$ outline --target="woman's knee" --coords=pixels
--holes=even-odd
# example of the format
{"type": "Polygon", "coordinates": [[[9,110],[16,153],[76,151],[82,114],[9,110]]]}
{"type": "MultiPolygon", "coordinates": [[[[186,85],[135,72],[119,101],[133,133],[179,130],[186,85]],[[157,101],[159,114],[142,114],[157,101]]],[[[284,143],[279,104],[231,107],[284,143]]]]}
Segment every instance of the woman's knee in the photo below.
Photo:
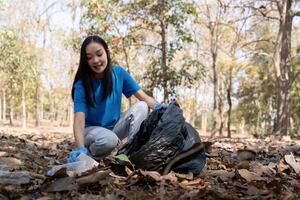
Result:
{"type": "Polygon", "coordinates": [[[137,102],[137,103],[133,105],[132,110],[132,114],[138,116],[142,116],[142,118],[146,118],[146,117],[148,114],[149,108],[146,102],[144,101],[141,101],[137,102]]]}
{"type": "Polygon", "coordinates": [[[133,106],[136,106],[138,109],[139,110],[146,112],[148,112],[149,108],[146,102],[144,101],[140,101],[138,102],[133,106]]]}
{"type": "Polygon", "coordinates": [[[98,138],[90,145],[89,149],[92,155],[95,156],[105,156],[111,153],[115,148],[118,144],[119,140],[117,136],[114,134],[110,134],[112,135],[107,135],[107,136],[102,138],[98,138]]]}

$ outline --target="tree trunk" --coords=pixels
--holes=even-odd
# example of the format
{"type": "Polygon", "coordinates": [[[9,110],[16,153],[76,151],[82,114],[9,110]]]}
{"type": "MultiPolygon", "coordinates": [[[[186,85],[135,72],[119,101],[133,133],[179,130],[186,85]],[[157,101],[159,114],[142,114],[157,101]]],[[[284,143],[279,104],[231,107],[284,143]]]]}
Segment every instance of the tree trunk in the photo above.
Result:
{"type": "Polygon", "coordinates": [[[217,100],[219,88],[217,73],[216,64],[216,60],[217,56],[216,52],[212,52],[212,56],[213,60],[212,64],[213,72],[213,116],[212,133],[211,137],[215,136],[217,129],[218,109],[217,111],[218,100],[217,100]]]}
{"type": "Polygon", "coordinates": [[[0,121],[2,121],[2,119],[3,113],[2,115],[3,111],[3,105],[2,107],[3,103],[2,104],[3,100],[1,96],[0,98],[0,121]]]}
{"type": "MultiPolygon", "coordinates": [[[[126,45],[124,43],[124,39],[122,39],[122,47],[125,59],[127,71],[129,74],[131,73],[130,68],[129,61],[129,57],[125,47],[126,45]]],[[[131,108],[132,103],[132,99],[130,98],[128,98],[128,106],[127,110],[130,106],[131,108]]]]}
{"type": "MultiPolygon", "coordinates": [[[[161,31],[161,44],[162,58],[161,62],[162,72],[163,79],[162,77],[162,85],[164,92],[164,102],[167,102],[168,98],[168,94],[169,94],[167,82],[168,82],[168,78],[166,77],[167,73],[167,48],[166,31],[166,27],[164,19],[164,12],[165,11],[163,11],[161,17],[160,25],[161,31]]],[[[162,4],[163,10],[164,10],[165,4],[164,0],[162,2],[162,4]]]]}
{"type": "Polygon", "coordinates": [[[4,88],[2,91],[3,108],[1,109],[3,109],[2,116],[3,121],[6,121],[6,91],[4,88]]]}
{"type": "Polygon", "coordinates": [[[53,124],[54,118],[54,110],[53,99],[51,93],[51,92],[50,90],[48,94],[49,98],[49,105],[50,103],[49,108],[49,114],[50,126],[54,125],[53,124]]]}
{"type": "Polygon", "coordinates": [[[207,121],[208,105],[207,107],[208,103],[207,101],[208,93],[206,92],[207,90],[207,84],[205,83],[204,87],[201,93],[203,94],[203,100],[201,104],[201,132],[205,135],[206,135],[207,129],[207,121]]]}
{"type": "Polygon", "coordinates": [[[22,116],[22,127],[25,128],[26,128],[26,110],[25,95],[25,80],[22,80],[22,85],[21,96],[21,100],[22,116]]]}
{"type": "Polygon", "coordinates": [[[71,128],[73,125],[73,117],[74,119],[73,112],[74,114],[73,109],[73,103],[71,97],[69,100],[69,109],[68,114],[69,112],[68,118],[69,116],[69,127],[71,128]]]}
{"type": "Polygon", "coordinates": [[[231,119],[232,103],[231,97],[232,85],[232,68],[230,65],[229,79],[229,83],[227,89],[227,94],[228,108],[228,112],[227,129],[227,137],[231,138],[231,119]]]}
{"type": "Polygon", "coordinates": [[[215,136],[216,133],[220,126],[219,120],[220,116],[218,115],[219,95],[219,81],[217,71],[217,64],[216,66],[218,53],[217,45],[218,37],[216,31],[217,26],[210,26],[210,32],[211,38],[210,42],[211,48],[210,46],[210,51],[212,58],[213,79],[213,115],[212,132],[211,137],[215,136]]]}
{"type": "MultiPolygon", "coordinates": [[[[35,127],[39,127],[40,125],[40,107],[41,99],[40,95],[41,91],[39,90],[41,90],[40,85],[40,75],[38,71],[38,73],[36,79],[37,79],[36,82],[36,92],[35,96],[36,102],[35,113],[36,111],[35,120],[35,127]]],[[[39,69],[37,70],[39,71],[39,69]]]]}
{"type": "Polygon", "coordinates": [[[260,127],[261,117],[262,112],[261,109],[260,102],[256,101],[256,105],[258,108],[258,112],[256,118],[255,133],[254,134],[258,135],[259,127],[260,127]]]}
{"type": "Polygon", "coordinates": [[[217,119],[217,126],[218,124],[217,128],[219,129],[217,129],[219,133],[219,136],[223,136],[224,121],[223,108],[224,107],[223,104],[223,98],[221,94],[221,89],[220,87],[218,98],[218,102],[217,107],[218,105],[217,112],[218,112],[217,119]]]}
{"type": "Polygon", "coordinates": [[[279,3],[278,9],[280,16],[280,25],[277,37],[276,45],[274,55],[274,65],[276,74],[277,88],[277,117],[275,126],[275,130],[276,134],[286,135],[290,126],[290,114],[289,95],[289,91],[291,87],[292,82],[291,55],[290,56],[291,48],[291,43],[292,21],[293,19],[291,7],[292,5],[292,0],[286,0],[279,3]]]}
{"type": "Polygon", "coordinates": [[[9,100],[9,123],[12,127],[14,125],[13,120],[13,114],[14,116],[13,109],[13,96],[10,95],[9,100]]]}

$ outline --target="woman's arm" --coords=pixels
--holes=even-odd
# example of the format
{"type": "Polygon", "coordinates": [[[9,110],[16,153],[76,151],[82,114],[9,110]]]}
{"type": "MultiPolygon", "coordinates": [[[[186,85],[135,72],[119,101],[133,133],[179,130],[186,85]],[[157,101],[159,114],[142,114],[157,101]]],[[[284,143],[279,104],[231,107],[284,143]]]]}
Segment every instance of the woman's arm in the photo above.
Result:
{"type": "Polygon", "coordinates": [[[154,108],[154,106],[157,102],[158,103],[153,97],[151,97],[145,93],[142,89],[138,90],[134,95],[135,97],[141,101],[145,101],[150,108],[154,108]]]}
{"type": "Polygon", "coordinates": [[[84,146],[84,131],[85,117],[85,113],[83,112],[75,112],[74,116],[73,133],[74,131],[75,142],[77,147],[84,146]]]}

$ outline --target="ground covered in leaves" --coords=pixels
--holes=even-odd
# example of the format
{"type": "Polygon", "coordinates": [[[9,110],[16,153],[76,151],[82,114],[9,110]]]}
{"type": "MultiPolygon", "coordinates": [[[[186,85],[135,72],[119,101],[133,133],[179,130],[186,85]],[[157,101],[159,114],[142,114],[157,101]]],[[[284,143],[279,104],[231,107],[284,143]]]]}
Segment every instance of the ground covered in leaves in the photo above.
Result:
{"type": "Polygon", "coordinates": [[[268,137],[261,139],[250,137],[228,139],[224,138],[213,139],[202,138],[206,145],[207,165],[201,174],[195,177],[191,174],[177,174],[172,172],[167,175],[162,176],[155,172],[136,170],[126,166],[118,166],[113,159],[103,162],[96,168],[78,177],[70,177],[63,173],[56,177],[48,178],[44,176],[45,172],[53,166],[65,164],[67,155],[73,147],[73,135],[62,130],[49,129],[31,130],[24,130],[16,128],[0,127],[0,199],[20,199],[24,200],[31,199],[45,200],[50,199],[180,199],[283,199],[300,199],[300,140],[283,137],[268,137]]]}

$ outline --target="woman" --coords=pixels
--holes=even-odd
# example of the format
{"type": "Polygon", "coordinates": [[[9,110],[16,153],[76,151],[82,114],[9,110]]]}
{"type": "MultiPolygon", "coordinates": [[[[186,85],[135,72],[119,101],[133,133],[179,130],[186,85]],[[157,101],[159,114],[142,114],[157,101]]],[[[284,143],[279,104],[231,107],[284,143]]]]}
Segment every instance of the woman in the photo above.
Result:
{"type": "Polygon", "coordinates": [[[73,128],[75,140],[77,148],[72,151],[68,158],[68,162],[73,162],[77,161],[77,157],[82,153],[87,154],[95,159],[99,160],[110,154],[122,139],[128,136],[128,140],[131,140],[138,131],[142,122],[147,116],[149,107],[155,109],[159,109],[164,105],[159,103],[153,98],[149,96],[143,91],[129,74],[122,68],[118,66],[112,66],[109,49],[105,41],[98,36],[89,36],[84,41],[81,47],[79,67],[76,74],[72,89],[72,98],[74,102],[74,123],[73,128]],[[133,95],[140,101],[133,106],[120,118],[122,93],[128,98],[133,95]]]}

